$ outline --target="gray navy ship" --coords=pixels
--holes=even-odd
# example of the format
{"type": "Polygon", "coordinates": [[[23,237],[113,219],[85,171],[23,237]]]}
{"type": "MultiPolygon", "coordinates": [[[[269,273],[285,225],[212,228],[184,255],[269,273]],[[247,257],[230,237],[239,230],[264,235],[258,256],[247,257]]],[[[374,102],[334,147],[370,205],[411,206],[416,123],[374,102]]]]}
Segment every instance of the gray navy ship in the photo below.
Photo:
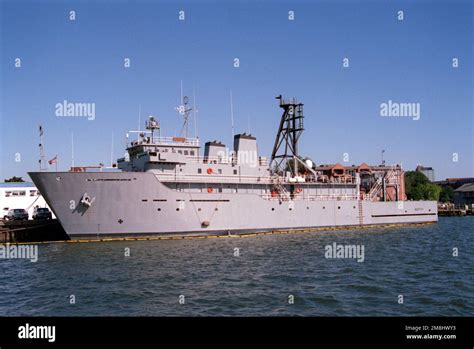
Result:
{"type": "MultiPolygon", "coordinates": [[[[339,164],[318,165],[313,161],[298,154],[298,144],[304,129],[303,104],[293,99],[286,101],[279,95],[279,105],[283,110],[270,159],[259,155],[255,136],[246,133],[234,135],[233,151],[229,151],[223,143],[216,141],[206,142],[201,156],[199,139],[188,137],[187,132],[179,137],[161,137],[159,122],[152,116],[146,121],[146,131],[139,131],[137,139],[128,143],[126,156],[117,160],[116,171],[105,171],[101,168],[75,167],[65,172],[29,172],[30,176],[69,236],[108,236],[144,234],[236,234],[257,232],[319,228],[372,226],[435,222],[438,218],[436,201],[406,201],[404,172],[400,165],[380,165],[372,166],[365,164],[346,166],[339,164]]],[[[190,110],[184,102],[185,124],[190,110]]]]}

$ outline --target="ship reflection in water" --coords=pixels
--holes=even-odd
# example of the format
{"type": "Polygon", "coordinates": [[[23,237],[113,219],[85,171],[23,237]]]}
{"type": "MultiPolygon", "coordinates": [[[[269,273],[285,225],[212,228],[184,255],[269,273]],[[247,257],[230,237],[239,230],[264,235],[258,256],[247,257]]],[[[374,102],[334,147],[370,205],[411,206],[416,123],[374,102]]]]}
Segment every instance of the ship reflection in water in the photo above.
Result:
{"type": "Polygon", "coordinates": [[[440,218],[439,223],[416,227],[340,231],[234,238],[203,239],[176,241],[126,241],[122,242],[39,245],[39,257],[36,263],[24,260],[5,260],[1,261],[3,281],[0,287],[0,315],[50,315],[63,316],[100,315],[133,316],[144,315],[167,316],[242,315],[265,316],[297,315],[314,316],[373,316],[396,315],[419,316],[423,315],[468,316],[474,313],[474,283],[472,272],[474,265],[472,230],[474,217],[469,216],[458,218],[440,218]],[[364,260],[325,258],[326,247],[335,244],[364,246],[364,260]],[[75,295],[75,304],[70,304],[70,295],[75,295]],[[403,304],[398,304],[399,295],[403,295],[403,304]],[[454,247],[458,252],[458,257],[453,256],[454,247]],[[125,257],[128,247],[131,256],[125,257]],[[292,295],[295,303],[289,303],[292,295]]]}

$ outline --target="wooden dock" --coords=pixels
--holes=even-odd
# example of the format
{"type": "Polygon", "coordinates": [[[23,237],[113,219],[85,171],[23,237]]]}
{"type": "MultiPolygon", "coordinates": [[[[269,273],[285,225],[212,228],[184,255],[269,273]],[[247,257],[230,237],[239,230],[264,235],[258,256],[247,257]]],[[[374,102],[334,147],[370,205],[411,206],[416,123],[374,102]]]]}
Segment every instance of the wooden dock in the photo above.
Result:
{"type": "Polygon", "coordinates": [[[464,206],[455,206],[452,204],[439,204],[438,207],[438,215],[441,216],[459,216],[474,215],[474,208],[466,205],[464,206]]]}
{"type": "Polygon", "coordinates": [[[49,220],[37,221],[30,220],[26,221],[22,221],[0,222],[0,243],[10,243],[29,242],[52,241],[69,240],[68,236],[60,224],[57,220],[49,220]]]}

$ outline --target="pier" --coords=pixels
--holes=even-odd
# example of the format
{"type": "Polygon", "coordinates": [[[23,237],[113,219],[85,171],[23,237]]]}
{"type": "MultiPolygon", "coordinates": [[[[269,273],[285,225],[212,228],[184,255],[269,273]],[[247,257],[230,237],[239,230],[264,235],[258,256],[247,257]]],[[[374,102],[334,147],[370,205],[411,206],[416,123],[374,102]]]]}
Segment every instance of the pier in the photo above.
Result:
{"type": "Polygon", "coordinates": [[[438,216],[459,216],[474,215],[474,207],[466,205],[457,206],[453,204],[439,204],[438,207],[438,216]]]}
{"type": "Polygon", "coordinates": [[[57,220],[49,220],[37,221],[29,220],[27,221],[22,221],[0,222],[0,243],[14,243],[31,242],[54,241],[62,241],[70,239],[60,224],[57,220]]]}
{"type": "Polygon", "coordinates": [[[229,232],[201,234],[153,234],[121,235],[113,236],[107,235],[99,237],[81,237],[70,239],[57,221],[52,221],[42,225],[40,224],[27,227],[0,230],[0,244],[12,243],[13,244],[39,244],[62,243],[93,243],[108,242],[131,241],[181,240],[235,238],[255,237],[265,235],[279,235],[292,234],[313,233],[325,231],[340,231],[355,230],[378,229],[409,227],[419,227],[434,224],[434,222],[386,224],[348,226],[335,226],[277,230],[240,232],[233,234],[229,232]]]}

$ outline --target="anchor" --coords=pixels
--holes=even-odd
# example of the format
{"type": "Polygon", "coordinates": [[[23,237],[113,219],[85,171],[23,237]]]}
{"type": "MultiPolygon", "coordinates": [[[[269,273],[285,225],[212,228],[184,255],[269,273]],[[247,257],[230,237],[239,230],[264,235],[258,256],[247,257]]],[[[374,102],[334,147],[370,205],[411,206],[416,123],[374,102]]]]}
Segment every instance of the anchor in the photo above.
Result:
{"type": "Polygon", "coordinates": [[[84,193],[80,201],[80,203],[88,207],[90,207],[95,200],[95,197],[91,198],[90,197],[87,193],[84,193]]]}

